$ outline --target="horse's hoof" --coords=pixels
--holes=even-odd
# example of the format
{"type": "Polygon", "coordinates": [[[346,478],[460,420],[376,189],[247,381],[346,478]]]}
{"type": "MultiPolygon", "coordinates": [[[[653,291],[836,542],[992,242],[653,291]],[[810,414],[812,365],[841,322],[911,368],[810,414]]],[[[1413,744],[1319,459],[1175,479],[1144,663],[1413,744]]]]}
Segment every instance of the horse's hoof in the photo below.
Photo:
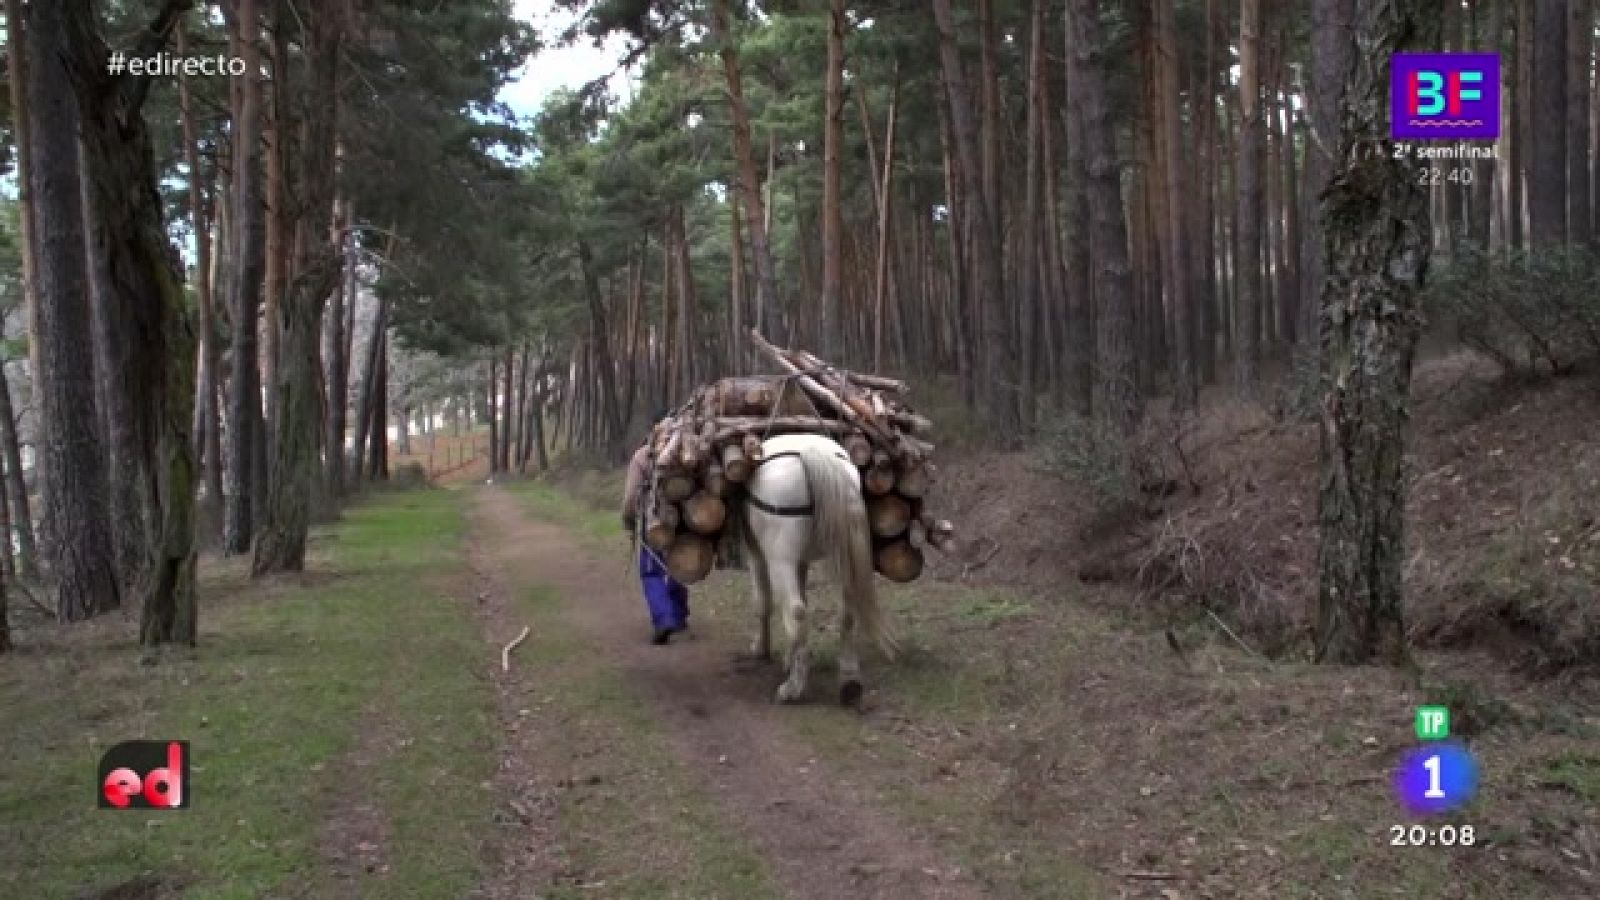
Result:
{"type": "Polygon", "coordinates": [[[842,706],[849,707],[858,706],[864,693],[864,688],[860,681],[852,679],[842,683],[840,690],[840,702],[842,706]]]}
{"type": "Polygon", "coordinates": [[[804,689],[793,685],[789,682],[784,682],[778,689],[775,695],[775,702],[782,704],[788,704],[797,702],[800,699],[804,689]]]}

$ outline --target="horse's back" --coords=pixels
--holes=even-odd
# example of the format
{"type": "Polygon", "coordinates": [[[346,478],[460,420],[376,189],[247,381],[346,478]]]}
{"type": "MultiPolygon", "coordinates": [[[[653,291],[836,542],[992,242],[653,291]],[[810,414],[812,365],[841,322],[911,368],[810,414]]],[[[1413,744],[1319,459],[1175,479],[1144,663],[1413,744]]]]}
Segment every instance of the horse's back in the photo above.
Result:
{"type": "Polygon", "coordinates": [[[763,456],[768,458],[787,453],[798,453],[807,448],[818,448],[847,461],[849,456],[837,442],[827,436],[805,433],[775,435],[762,442],[763,456]]]}

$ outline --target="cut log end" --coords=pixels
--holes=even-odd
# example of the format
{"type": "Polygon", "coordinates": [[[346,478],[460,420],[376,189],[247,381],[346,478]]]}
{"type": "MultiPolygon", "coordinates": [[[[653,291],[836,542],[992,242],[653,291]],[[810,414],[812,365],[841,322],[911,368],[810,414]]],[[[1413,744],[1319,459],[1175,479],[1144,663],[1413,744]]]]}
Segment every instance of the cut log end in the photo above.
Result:
{"type": "Polygon", "coordinates": [[[922,551],[906,540],[899,540],[884,545],[875,552],[874,561],[876,571],[891,581],[898,583],[907,583],[919,577],[923,566],[922,551]]]}
{"type": "Polygon", "coordinates": [[[737,484],[745,482],[751,473],[751,464],[747,457],[741,442],[730,442],[722,449],[721,456],[722,475],[728,482],[737,484]]]}
{"type": "Polygon", "coordinates": [[[931,483],[931,476],[928,465],[924,463],[913,463],[906,466],[898,475],[895,486],[896,491],[907,498],[920,498],[926,495],[931,483]]]}
{"type": "Polygon", "coordinates": [[[909,525],[912,513],[911,504],[901,497],[891,493],[880,496],[872,496],[867,503],[869,521],[874,535],[881,538],[891,538],[898,537],[904,533],[909,525]]]}
{"type": "Polygon", "coordinates": [[[695,492],[695,481],[689,474],[674,473],[664,478],[661,483],[661,492],[666,499],[675,502],[685,500],[695,492]]]}
{"type": "Polygon", "coordinates": [[[692,533],[680,533],[673,542],[665,557],[668,570],[674,579],[684,584],[692,584],[703,580],[711,569],[715,556],[715,546],[712,541],[701,535],[692,533]]]}
{"type": "Polygon", "coordinates": [[[721,531],[726,519],[726,505],[720,497],[708,490],[701,490],[683,502],[683,521],[689,528],[700,535],[714,536],[721,531]]]}

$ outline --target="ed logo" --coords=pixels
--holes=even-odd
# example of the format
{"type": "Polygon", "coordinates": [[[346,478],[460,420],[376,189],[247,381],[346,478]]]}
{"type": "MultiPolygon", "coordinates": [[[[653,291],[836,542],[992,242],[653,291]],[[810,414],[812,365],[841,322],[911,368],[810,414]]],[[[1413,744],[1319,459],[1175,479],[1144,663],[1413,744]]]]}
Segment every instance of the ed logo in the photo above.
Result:
{"type": "Polygon", "coordinates": [[[188,741],[128,741],[113,746],[101,758],[98,769],[98,807],[108,809],[185,809],[189,807],[190,754],[188,741]]]}
{"type": "Polygon", "coordinates": [[[1500,62],[1498,53],[1398,53],[1392,55],[1390,87],[1391,137],[1395,139],[1426,140],[1497,139],[1500,132],[1500,62]]]}

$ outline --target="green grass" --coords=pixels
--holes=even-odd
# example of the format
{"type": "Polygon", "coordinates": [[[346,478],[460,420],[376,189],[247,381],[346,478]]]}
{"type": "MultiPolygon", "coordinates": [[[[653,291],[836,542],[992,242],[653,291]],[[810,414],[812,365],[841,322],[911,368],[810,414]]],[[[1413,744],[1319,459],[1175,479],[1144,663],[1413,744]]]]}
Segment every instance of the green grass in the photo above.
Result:
{"type": "Polygon", "coordinates": [[[1545,776],[1547,783],[1565,789],[1592,806],[1600,806],[1600,754],[1569,752],[1560,755],[1549,763],[1545,776]]]}
{"type": "Polygon", "coordinates": [[[448,576],[460,572],[460,495],[442,491],[386,495],[347,511],[342,523],[314,536],[312,575],[264,587],[247,584],[237,563],[209,564],[202,602],[204,630],[198,651],[167,654],[157,667],[139,666],[128,623],[97,623],[58,642],[0,660],[0,765],[15,776],[0,780],[0,818],[10,836],[0,843],[0,870],[14,876],[30,897],[70,897],[149,874],[187,885],[187,897],[255,897],[294,886],[311,885],[313,894],[349,893],[350,883],[335,887],[322,861],[321,828],[334,791],[352,788],[341,758],[379,718],[382,759],[363,771],[366,791],[388,824],[383,853],[392,870],[363,884],[370,896],[462,896],[476,883],[478,843],[491,806],[483,784],[493,772],[491,698],[468,661],[483,654],[470,610],[446,593],[448,576]],[[192,740],[192,809],[166,813],[101,811],[93,805],[96,759],[112,743],[142,737],[192,740]]]}
{"type": "Polygon", "coordinates": [[[559,832],[586,884],[551,885],[547,897],[565,898],[609,897],[762,898],[778,896],[763,859],[746,838],[728,829],[714,803],[674,753],[649,710],[647,700],[562,619],[560,594],[539,584],[526,593],[520,603],[525,617],[542,624],[532,632],[523,651],[525,660],[537,660],[539,692],[549,703],[527,727],[542,728],[541,754],[550,759],[571,760],[569,787],[558,795],[559,832]]]}
{"type": "MultiPolygon", "coordinates": [[[[620,501],[609,507],[600,505],[601,496],[594,490],[586,491],[584,496],[578,496],[565,488],[542,480],[528,480],[510,483],[508,489],[524,500],[529,510],[538,518],[568,527],[590,541],[614,543],[623,532],[620,516],[620,501]]],[[[615,495],[620,498],[620,481],[615,495]]]]}

